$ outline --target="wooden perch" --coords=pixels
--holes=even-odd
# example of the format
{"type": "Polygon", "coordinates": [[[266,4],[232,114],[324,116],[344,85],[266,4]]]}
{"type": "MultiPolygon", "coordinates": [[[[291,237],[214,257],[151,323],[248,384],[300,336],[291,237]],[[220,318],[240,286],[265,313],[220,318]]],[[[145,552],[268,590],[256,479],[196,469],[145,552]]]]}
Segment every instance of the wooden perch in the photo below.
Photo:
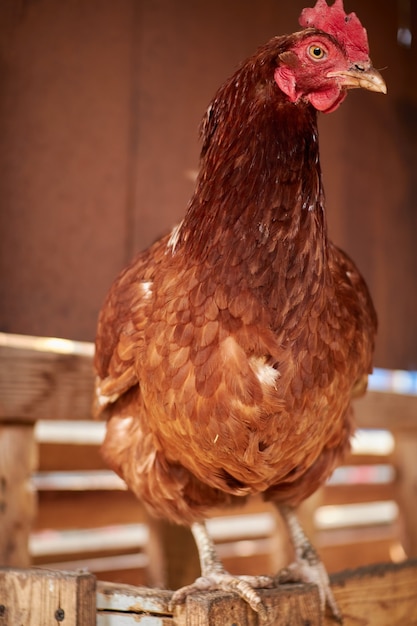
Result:
{"type": "MultiPolygon", "coordinates": [[[[172,592],[98,582],[97,600],[97,626],[133,626],[137,624],[160,626],[256,626],[260,623],[256,615],[247,604],[234,595],[218,592],[195,594],[189,596],[185,605],[176,607],[173,615],[168,607],[172,592]],[[114,621],[110,621],[110,616],[114,616],[114,621]]],[[[410,626],[417,623],[417,561],[411,561],[401,564],[382,564],[361,568],[351,572],[345,572],[332,577],[332,589],[344,617],[344,626],[410,626]]],[[[274,590],[264,590],[260,592],[271,614],[271,625],[280,626],[334,626],[335,622],[329,614],[322,618],[317,589],[312,585],[286,585],[274,590]]]]}
{"type": "Polygon", "coordinates": [[[57,626],[61,623],[65,626],[95,626],[96,620],[96,606],[95,589],[96,581],[93,575],[85,573],[63,572],[38,569],[22,570],[0,569],[0,626],[57,626]]]}
{"type": "Polygon", "coordinates": [[[36,465],[36,447],[32,425],[26,425],[22,424],[5,426],[0,423],[0,562],[3,566],[22,567],[28,567],[30,563],[30,557],[28,549],[28,541],[36,511],[36,495],[31,487],[30,480],[31,474],[36,465]]]}

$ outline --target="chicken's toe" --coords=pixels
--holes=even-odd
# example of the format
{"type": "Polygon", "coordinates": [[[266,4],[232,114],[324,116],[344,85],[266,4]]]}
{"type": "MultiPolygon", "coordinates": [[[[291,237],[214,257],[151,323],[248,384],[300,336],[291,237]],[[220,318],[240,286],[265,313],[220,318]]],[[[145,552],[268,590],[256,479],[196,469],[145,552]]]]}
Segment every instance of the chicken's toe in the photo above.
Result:
{"type": "Polygon", "coordinates": [[[190,593],[198,591],[219,590],[236,593],[250,605],[258,614],[263,621],[267,621],[267,610],[260,596],[254,589],[275,587],[275,581],[272,577],[262,576],[234,576],[226,572],[216,553],[215,547],[204,522],[195,522],[191,528],[198,549],[201,566],[201,576],[192,584],[181,588],[173,594],[172,604],[182,603],[190,593]]]}
{"type": "Polygon", "coordinates": [[[334,618],[338,623],[342,624],[343,620],[339,609],[330,586],[328,575],[323,563],[319,561],[312,563],[307,559],[298,559],[286,568],[280,571],[276,577],[277,584],[282,584],[292,582],[302,582],[315,584],[318,588],[322,610],[324,611],[326,601],[332,612],[334,618]]]}
{"type": "Polygon", "coordinates": [[[188,595],[194,592],[218,590],[237,593],[242,599],[246,601],[255,612],[257,612],[261,620],[268,621],[268,611],[256,589],[263,588],[269,588],[275,586],[275,582],[271,577],[263,576],[234,576],[224,571],[216,571],[197,578],[194,583],[183,587],[174,592],[171,601],[172,605],[183,603],[188,595]]]}
{"type": "Polygon", "coordinates": [[[324,611],[326,601],[329,606],[336,621],[341,624],[343,623],[342,616],[330,586],[329,578],[326,570],[320,558],[315,549],[303,531],[293,510],[288,507],[280,506],[279,509],[285,521],[295,549],[295,561],[276,575],[276,583],[295,582],[314,583],[318,588],[322,609],[324,611]]]}

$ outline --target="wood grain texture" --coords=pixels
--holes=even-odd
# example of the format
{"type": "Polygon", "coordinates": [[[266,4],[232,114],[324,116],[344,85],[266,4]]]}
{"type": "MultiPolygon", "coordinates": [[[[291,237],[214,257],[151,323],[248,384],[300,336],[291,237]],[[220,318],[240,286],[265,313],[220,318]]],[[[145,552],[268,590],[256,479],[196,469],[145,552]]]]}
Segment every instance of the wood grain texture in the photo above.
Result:
{"type": "Polygon", "coordinates": [[[395,460],[400,479],[397,486],[397,497],[402,515],[402,521],[404,526],[403,537],[404,546],[408,556],[417,557],[417,466],[416,462],[417,442],[417,433],[411,433],[400,434],[396,439],[395,460]]]}
{"type": "MultiPolygon", "coordinates": [[[[116,626],[140,624],[146,626],[215,626],[232,623],[238,626],[257,626],[259,622],[256,615],[243,602],[232,595],[219,592],[191,595],[184,606],[176,607],[173,619],[169,604],[172,592],[107,583],[98,583],[97,605],[94,590],[94,577],[84,574],[72,574],[60,572],[2,570],[0,574],[0,600],[6,610],[0,618],[1,626],[10,626],[17,623],[16,619],[26,619],[25,626],[56,626],[56,609],[65,610],[65,624],[88,626],[95,624],[95,613],[97,609],[97,624],[116,626]],[[48,618],[52,612],[53,619],[48,618]]],[[[379,565],[333,576],[332,587],[343,614],[345,626],[415,626],[417,622],[417,562],[409,562],[402,565],[379,565]]],[[[318,595],[315,587],[304,585],[287,585],[275,590],[264,590],[260,592],[269,609],[273,626],[305,626],[306,622],[312,626],[333,626],[334,622],[327,614],[323,622],[320,613],[318,595]]]]}
{"type": "Polygon", "coordinates": [[[17,425],[11,426],[5,426],[0,424],[0,566],[28,567],[30,560],[28,548],[28,539],[36,512],[36,497],[30,485],[30,476],[36,465],[36,448],[32,426],[17,425]]]}
{"type": "Polygon", "coordinates": [[[158,581],[165,587],[174,589],[192,583],[201,573],[200,563],[194,538],[187,527],[173,525],[164,520],[149,518],[148,525],[150,534],[147,549],[149,559],[148,574],[153,586],[159,586],[158,581]]]}
{"type": "Polygon", "coordinates": [[[417,421],[417,396],[387,392],[368,391],[364,397],[354,401],[354,407],[357,425],[361,428],[366,428],[387,429],[394,433],[403,432],[415,432],[417,421]]]}
{"type": "MultiPolygon", "coordinates": [[[[332,577],[332,588],[344,618],[344,626],[415,626],[417,622],[417,561],[410,561],[400,565],[382,564],[342,573],[332,577]]],[[[155,617],[155,626],[165,624],[162,620],[171,616],[169,605],[171,592],[162,591],[98,582],[97,608],[99,617],[105,611],[108,616],[117,613],[127,619],[119,624],[141,623],[140,618],[145,615],[155,617]]],[[[225,624],[234,624],[238,626],[257,626],[259,622],[257,616],[243,601],[232,595],[219,592],[212,592],[204,594],[192,594],[187,599],[186,604],[175,608],[174,626],[219,626],[225,624]]],[[[314,586],[304,585],[287,585],[274,590],[260,590],[262,597],[269,610],[273,626],[306,626],[334,626],[334,622],[330,615],[322,616],[320,612],[318,593],[314,586]]]]}
{"type": "Polygon", "coordinates": [[[58,491],[54,492],[39,492],[39,512],[34,522],[34,529],[51,528],[59,529],[80,528],[91,528],[115,524],[146,522],[147,517],[144,512],[144,508],[131,492],[125,491],[58,491]]]}
{"type": "MultiPolygon", "coordinates": [[[[261,624],[257,614],[253,612],[247,604],[242,602],[231,594],[222,594],[215,592],[204,594],[196,594],[187,599],[186,608],[186,620],[181,609],[177,609],[176,616],[176,625],[181,626],[217,626],[221,624],[235,624],[239,626],[257,626],[261,624]]],[[[262,590],[261,594],[263,601],[267,608],[270,619],[270,624],[276,626],[300,626],[307,623],[311,626],[321,626],[321,619],[317,587],[310,585],[292,585],[273,590],[262,590]]]]}
{"type": "MultiPolygon", "coordinates": [[[[373,566],[369,566],[350,572],[333,576],[332,587],[344,619],[344,626],[403,626],[415,626],[417,622],[417,561],[410,561],[400,565],[388,564],[380,564],[373,566]]],[[[330,626],[334,623],[330,618],[326,618],[325,626],[330,626]]]]}
{"type": "Polygon", "coordinates": [[[108,469],[100,453],[100,446],[95,444],[39,443],[39,463],[38,470],[42,472],[55,471],[94,470],[104,470],[108,469]]]}
{"type": "Polygon", "coordinates": [[[89,419],[93,394],[93,376],[91,357],[75,354],[66,354],[50,351],[41,351],[22,348],[17,349],[2,345],[0,349],[0,421],[20,421],[33,422],[39,419],[72,420],[89,419]]]}
{"type": "Polygon", "coordinates": [[[0,620],[1,626],[16,626],[22,624],[26,626],[57,626],[58,622],[67,626],[95,626],[96,620],[95,578],[91,574],[62,572],[46,570],[11,570],[5,569],[0,571],[0,603],[4,608],[0,620]]]}

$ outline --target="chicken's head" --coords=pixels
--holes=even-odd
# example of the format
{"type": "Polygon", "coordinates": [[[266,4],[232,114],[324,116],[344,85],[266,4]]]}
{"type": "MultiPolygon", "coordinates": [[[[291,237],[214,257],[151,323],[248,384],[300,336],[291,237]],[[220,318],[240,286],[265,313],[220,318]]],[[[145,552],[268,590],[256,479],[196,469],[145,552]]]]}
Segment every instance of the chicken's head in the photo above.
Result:
{"type": "Polygon", "coordinates": [[[317,0],[315,7],[304,9],[300,17],[300,23],[304,28],[292,42],[288,49],[279,55],[279,63],[274,76],[276,83],[292,102],[307,101],[319,111],[330,112],[336,109],[346,96],[347,89],[358,87],[380,92],[386,93],[386,85],[380,74],[372,66],[369,56],[367,33],[354,13],[347,15],[343,7],[343,0],[337,0],[330,8],[324,0],[317,0]]]}

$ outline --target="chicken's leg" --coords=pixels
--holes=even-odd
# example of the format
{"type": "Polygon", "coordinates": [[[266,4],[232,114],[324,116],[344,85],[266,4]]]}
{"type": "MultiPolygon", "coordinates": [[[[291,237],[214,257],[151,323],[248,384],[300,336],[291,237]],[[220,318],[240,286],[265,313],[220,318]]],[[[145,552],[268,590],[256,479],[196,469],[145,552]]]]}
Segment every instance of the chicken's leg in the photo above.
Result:
{"type": "Polygon", "coordinates": [[[283,583],[288,582],[303,582],[316,584],[318,588],[323,611],[326,601],[331,609],[334,617],[339,623],[343,623],[342,617],[332,592],[327,572],[315,549],[305,534],[299,522],[294,510],[287,506],[277,505],[278,508],[285,522],[295,550],[295,561],[290,565],[279,573],[277,577],[278,581],[283,583]]]}
{"type": "Polygon", "coordinates": [[[233,576],[225,570],[217,555],[214,544],[207,530],[205,523],[193,523],[191,529],[197,545],[201,566],[201,576],[192,584],[181,588],[174,593],[172,600],[173,604],[184,602],[187,595],[195,591],[220,590],[235,592],[250,605],[252,609],[258,613],[261,619],[267,620],[267,610],[255,588],[269,588],[275,585],[274,581],[271,577],[263,576],[233,576]]]}

